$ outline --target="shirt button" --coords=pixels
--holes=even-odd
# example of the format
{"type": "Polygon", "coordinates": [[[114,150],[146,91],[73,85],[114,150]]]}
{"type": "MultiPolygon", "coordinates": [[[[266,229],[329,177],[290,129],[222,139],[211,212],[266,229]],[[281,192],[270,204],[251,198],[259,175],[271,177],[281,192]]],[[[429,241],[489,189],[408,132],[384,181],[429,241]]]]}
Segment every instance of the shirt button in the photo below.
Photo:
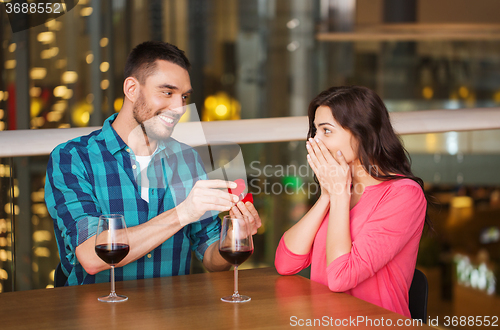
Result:
{"type": "Polygon", "coordinates": [[[152,256],[150,253],[146,256],[149,258],[153,257],[152,256]]]}
{"type": "Polygon", "coordinates": [[[128,148],[125,150],[130,153],[130,149],[128,148]]]}
{"type": "Polygon", "coordinates": [[[138,168],[137,167],[135,164],[131,167],[134,169],[138,168]]]}

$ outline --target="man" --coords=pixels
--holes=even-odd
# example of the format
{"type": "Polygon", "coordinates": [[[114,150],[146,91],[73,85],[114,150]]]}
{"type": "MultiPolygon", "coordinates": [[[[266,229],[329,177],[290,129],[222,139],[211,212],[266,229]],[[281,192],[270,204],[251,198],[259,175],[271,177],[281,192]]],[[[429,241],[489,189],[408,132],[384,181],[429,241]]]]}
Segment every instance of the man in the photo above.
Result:
{"type": "Polygon", "coordinates": [[[123,214],[128,227],[130,252],[117,266],[115,276],[117,280],[125,280],[188,274],[190,267],[191,248],[209,271],[227,270],[230,266],[218,253],[220,222],[210,211],[229,211],[243,215],[254,227],[254,234],[261,223],[257,212],[251,203],[243,204],[233,195],[226,192],[228,187],[234,188],[236,183],[219,180],[208,180],[200,158],[194,150],[170,137],[175,126],[185,111],[187,98],[192,92],[188,71],[190,64],[183,51],[170,44],[150,41],[138,45],[128,57],[125,68],[124,103],[120,112],[107,119],[102,129],[59,145],[51,154],[47,170],[45,197],[48,210],[53,219],[63,272],[68,276],[67,285],[92,283],[109,281],[109,266],[98,257],[94,250],[96,226],[100,215],[114,213],[123,214]]]}

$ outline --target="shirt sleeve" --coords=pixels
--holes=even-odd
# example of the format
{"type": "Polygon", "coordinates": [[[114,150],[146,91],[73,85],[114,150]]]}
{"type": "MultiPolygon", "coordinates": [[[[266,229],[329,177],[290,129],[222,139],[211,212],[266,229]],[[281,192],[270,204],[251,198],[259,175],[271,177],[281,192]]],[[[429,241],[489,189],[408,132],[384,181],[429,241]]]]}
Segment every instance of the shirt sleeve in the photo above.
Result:
{"type": "Polygon", "coordinates": [[[307,254],[302,255],[296,254],[289,250],[285,243],[284,238],[285,235],[283,235],[276,251],[275,260],[275,267],[278,273],[282,275],[293,275],[306,268],[311,264],[311,258],[312,250],[307,254]]]}
{"type": "Polygon", "coordinates": [[[352,243],[351,252],[343,255],[334,260],[326,269],[328,285],[331,290],[337,292],[343,292],[353,288],[368,278],[372,276],[389,262],[401,251],[414,235],[420,235],[424,224],[426,208],[426,201],[421,188],[409,185],[405,185],[387,192],[352,243]]]}
{"type": "Polygon", "coordinates": [[[48,164],[46,177],[45,192],[45,198],[48,211],[51,216],[54,220],[54,224],[60,231],[65,250],[67,261],[74,265],[78,263],[75,253],[76,247],[91,237],[95,235],[99,217],[101,213],[90,182],[85,170],[82,159],[77,152],[70,152],[66,149],[58,148],[51,153],[48,164]]]}
{"type": "MultiPolygon", "coordinates": [[[[189,236],[191,243],[191,248],[195,253],[196,257],[201,261],[203,261],[204,255],[208,247],[219,240],[221,228],[221,221],[218,216],[219,212],[213,211],[208,211],[199,220],[189,225],[189,236]]],[[[202,180],[207,180],[207,175],[202,160],[198,153],[193,148],[193,152],[196,160],[195,165],[197,176],[193,184],[199,179],[202,180]]]]}

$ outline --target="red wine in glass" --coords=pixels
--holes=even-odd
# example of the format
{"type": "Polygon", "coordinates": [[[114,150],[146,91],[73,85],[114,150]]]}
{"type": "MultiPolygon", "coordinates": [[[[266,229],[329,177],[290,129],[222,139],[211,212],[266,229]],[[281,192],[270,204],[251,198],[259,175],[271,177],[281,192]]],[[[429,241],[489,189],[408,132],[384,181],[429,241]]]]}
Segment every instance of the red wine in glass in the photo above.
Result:
{"type": "Polygon", "coordinates": [[[111,244],[100,244],[95,246],[95,250],[98,256],[106,263],[111,265],[115,265],[125,258],[129,251],[129,244],[111,244]]]}
{"type": "Polygon", "coordinates": [[[235,266],[239,266],[240,265],[250,257],[253,252],[253,249],[246,247],[233,251],[230,247],[226,247],[219,250],[220,253],[223,258],[230,263],[235,266]]]}
{"type": "Polygon", "coordinates": [[[247,296],[238,294],[238,266],[250,257],[254,250],[251,227],[243,218],[228,215],[223,218],[219,244],[219,252],[223,258],[234,266],[234,293],[230,296],[222,297],[221,300],[225,302],[236,303],[248,302],[252,299],[247,296]]]}
{"type": "Polygon", "coordinates": [[[104,302],[122,302],[128,300],[128,297],[116,294],[115,289],[115,282],[114,269],[116,265],[126,257],[130,249],[128,242],[128,237],[126,224],[122,215],[114,214],[107,215],[100,215],[96,234],[95,251],[98,257],[111,266],[110,276],[111,278],[111,293],[107,296],[99,297],[98,300],[104,302]]]}

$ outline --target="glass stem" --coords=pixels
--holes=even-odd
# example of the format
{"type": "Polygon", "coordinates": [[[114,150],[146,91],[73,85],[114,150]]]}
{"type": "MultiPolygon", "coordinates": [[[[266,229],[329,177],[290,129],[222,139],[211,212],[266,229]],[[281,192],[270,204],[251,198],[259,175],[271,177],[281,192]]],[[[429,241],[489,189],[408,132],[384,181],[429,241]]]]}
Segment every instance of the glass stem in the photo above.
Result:
{"type": "Polygon", "coordinates": [[[115,295],[115,278],[114,269],[114,265],[111,265],[111,294],[109,295],[115,295]]]}
{"type": "Polygon", "coordinates": [[[238,265],[234,266],[234,292],[233,296],[239,296],[238,287],[238,265]]]}

